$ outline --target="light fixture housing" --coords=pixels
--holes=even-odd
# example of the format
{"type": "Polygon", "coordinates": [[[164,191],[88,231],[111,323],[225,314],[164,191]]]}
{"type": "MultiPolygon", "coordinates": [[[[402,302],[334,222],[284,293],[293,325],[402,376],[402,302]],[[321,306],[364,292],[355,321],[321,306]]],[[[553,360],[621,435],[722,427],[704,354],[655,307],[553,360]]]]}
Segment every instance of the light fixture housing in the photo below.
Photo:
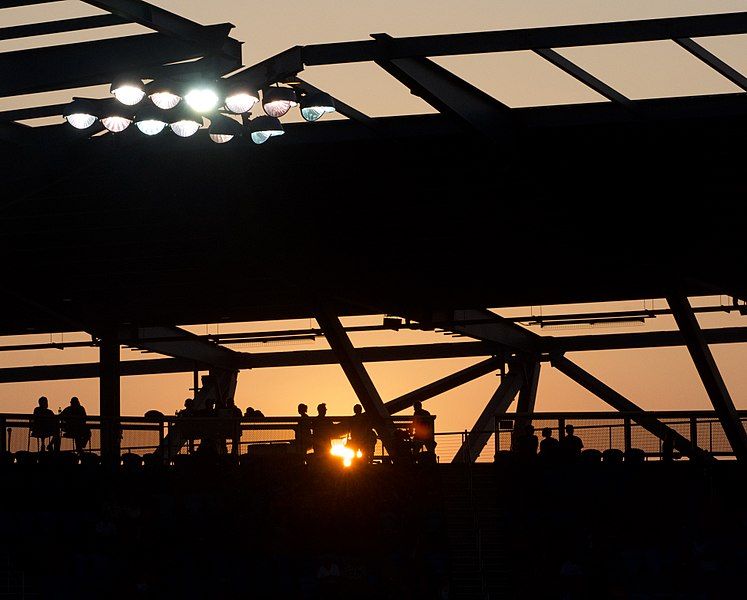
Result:
{"type": "Polygon", "coordinates": [[[208,132],[210,138],[213,142],[221,144],[226,143],[243,134],[243,126],[235,120],[229,117],[220,114],[216,114],[210,118],[211,122],[208,132]]]}
{"type": "Polygon", "coordinates": [[[255,89],[253,89],[248,86],[234,86],[227,91],[225,101],[225,105],[228,110],[236,114],[241,114],[249,112],[259,100],[259,92],[255,89]]]}
{"type": "Polygon", "coordinates": [[[217,90],[217,85],[214,83],[209,83],[202,81],[192,83],[187,87],[187,91],[184,95],[184,100],[189,107],[196,112],[203,114],[211,112],[217,107],[220,100],[217,90]]]}
{"type": "Polygon", "coordinates": [[[183,110],[169,111],[169,125],[172,131],[179,137],[189,137],[195,134],[204,124],[204,120],[202,116],[188,110],[182,109],[183,110]]]}
{"type": "Polygon", "coordinates": [[[162,131],[170,121],[170,118],[165,111],[154,106],[146,105],[142,109],[137,111],[135,122],[138,129],[144,134],[150,136],[156,135],[162,131]]]}
{"type": "Polygon", "coordinates": [[[314,92],[302,97],[300,104],[300,111],[303,118],[307,121],[312,122],[316,121],[326,114],[336,111],[333,98],[328,94],[324,92],[314,92]]]}
{"type": "Polygon", "coordinates": [[[133,110],[114,102],[101,103],[106,106],[100,110],[100,120],[103,126],[111,133],[118,133],[124,131],[134,121],[134,112],[133,110]]]}
{"type": "Polygon", "coordinates": [[[110,91],[119,102],[128,106],[132,106],[137,104],[142,100],[145,95],[145,89],[142,79],[130,74],[126,74],[118,77],[111,83],[110,91]]]}
{"type": "Polygon", "coordinates": [[[97,112],[92,102],[79,98],[74,98],[65,108],[63,112],[63,116],[70,125],[77,129],[86,129],[95,123],[97,119],[97,112]]]}
{"type": "Polygon", "coordinates": [[[297,97],[294,90],[286,87],[269,87],[264,89],[262,93],[263,107],[266,114],[271,117],[279,118],[285,115],[293,107],[298,105],[297,97]]]}
{"type": "Polygon", "coordinates": [[[166,79],[151,82],[148,86],[149,99],[159,108],[166,110],[171,109],[178,105],[182,98],[177,94],[178,86],[170,80],[166,79]]]}
{"type": "Polygon", "coordinates": [[[265,142],[270,138],[284,134],[283,126],[277,117],[259,116],[249,122],[250,132],[250,136],[253,142],[257,144],[261,144],[265,142]]]}

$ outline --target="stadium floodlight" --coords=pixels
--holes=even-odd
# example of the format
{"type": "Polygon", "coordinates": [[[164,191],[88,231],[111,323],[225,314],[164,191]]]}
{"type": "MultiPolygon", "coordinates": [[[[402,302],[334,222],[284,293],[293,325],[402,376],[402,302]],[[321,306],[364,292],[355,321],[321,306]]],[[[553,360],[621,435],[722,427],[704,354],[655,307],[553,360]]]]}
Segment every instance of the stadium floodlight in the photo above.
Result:
{"type": "Polygon", "coordinates": [[[302,117],[307,121],[312,122],[316,121],[326,114],[330,113],[335,111],[334,101],[330,95],[324,92],[316,92],[301,97],[300,110],[302,117]]]}
{"type": "Polygon", "coordinates": [[[184,99],[188,106],[197,112],[203,114],[213,111],[218,105],[220,99],[214,84],[210,84],[203,82],[196,82],[188,87],[184,99]]]}
{"type": "Polygon", "coordinates": [[[181,97],[177,92],[177,87],[175,83],[167,79],[163,79],[151,83],[148,87],[149,96],[152,102],[159,108],[167,110],[175,107],[181,101],[181,97]]]}
{"type": "Polygon", "coordinates": [[[133,122],[134,116],[133,110],[114,103],[109,102],[106,107],[101,110],[100,120],[103,126],[109,131],[113,133],[118,133],[124,131],[133,122]]]}
{"type": "Polygon", "coordinates": [[[245,85],[240,85],[230,88],[226,94],[225,103],[226,108],[230,111],[237,114],[242,114],[250,111],[259,100],[259,94],[257,90],[245,85]]]}
{"type": "Polygon", "coordinates": [[[251,133],[251,138],[254,143],[261,144],[266,142],[269,138],[285,134],[282,125],[278,118],[267,116],[260,116],[250,121],[249,125],[251,133]]]}
{"type": "Polygon", "coordinates": [[[111,84],[110,91],[119,102],[129,106],[136,105],[142,100],[145,95],[145,90],[143,82],[140,78],[129,74],[118,76],[111,84]]]}
{"type": "Polygon", "coordinates": [[[263,108],[266,114],[271,117],[279,118],[287,114],[290,109],[298,104],[296,94],[294,90],[286,87],[268,87],[263,90],[262,94],[263,104],[263,108]]]}
{"type": "Polygon", "coordinates": [[[179,137],[189,137],[195,134],[204,124],[204,120],[202,116],[187,110],[176,110],[168,112],[169,120],[169,125],[172,131],[179,137]]]}
{"type": "Polygon", "coordinates": [[[93,103],[87,100],[79,98],[74,98],[65,108],[63,112],[63,116],[70,125],[77,129],[85,129],[91,126],[97,119],[97,115],[93,103]]]}
{"type": "Polygon", "coordinates": [[[146,135],[151,136],[156,135],[162,131],[169,122],[170,118],[163,110],[153,106],[145,106],[137,112],[135,122],[138,129],[146,135]]]}
{"type": "Polygon", "coordinates": [[[239,136],[243,133],[243,129],[242,125],[232,118],[220,114],[210,117],[211,124],[208,130],[209,137],[213,142],[221,144],[226,143],[239,136]]]}

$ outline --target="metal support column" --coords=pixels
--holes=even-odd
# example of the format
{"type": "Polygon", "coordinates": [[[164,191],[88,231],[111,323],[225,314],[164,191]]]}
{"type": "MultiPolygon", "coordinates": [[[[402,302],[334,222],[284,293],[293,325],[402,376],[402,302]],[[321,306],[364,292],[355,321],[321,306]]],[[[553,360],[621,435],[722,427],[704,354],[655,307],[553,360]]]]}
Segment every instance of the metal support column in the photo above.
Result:
{"type": "MultiPolygon", "coordinates": [[[[519,392],[516,413],[523,415],[531,415],[535,409],[537,393],[541,364],[538,360],[532,360],[517,365],[523,372],[523,377],[524,383],[519,392]]],[[[531,423],[531,416],[516,419],[514,427],[515,431],[519,431],[531,423]]]]}
{"type": "Polygon", "coordinates": [[[481,413],[461,447],[453,459],[452,463],[467,462],[474,462],[480,454],[489,440],[490,436],[495,430],[495,416],[506,412],[522,386],[523,376],[519,370],[513,370],[503,377],[501,383],[481,413]]]}
{"type": "Polygon", "coordinates": [[[120,389],[119,356],[120,347],[116,335],[106,335],[101,338],[99,348],[99,360],[100,364],[99,381],[100,412],[101,418],[101,448],[102,462],[113,465],[119,464],[120,454],[120,389]]]}
{"type": "Polygon", "coordinates": [[[738,460],[747,460],[747,433],[742,425],[733,402],[708,345],[704,339],[699,325],[687,298],[681,295],[671,295],[666,298],[711,402],[720,420],[726,436],[738,460]]]}
{"type": "Polygon", "coordinates": [[[388,453],[393,456],[396,452],[394,438],[394,428],[389,413],[356,351],[345,331],[338,317],[330,312],[326,308],[322,308],[317,313],[316,318],[325,335],[327,341],[337,357],[343,370],[355,392],[368,417],[370,424],[378,433],[388,453]]]}

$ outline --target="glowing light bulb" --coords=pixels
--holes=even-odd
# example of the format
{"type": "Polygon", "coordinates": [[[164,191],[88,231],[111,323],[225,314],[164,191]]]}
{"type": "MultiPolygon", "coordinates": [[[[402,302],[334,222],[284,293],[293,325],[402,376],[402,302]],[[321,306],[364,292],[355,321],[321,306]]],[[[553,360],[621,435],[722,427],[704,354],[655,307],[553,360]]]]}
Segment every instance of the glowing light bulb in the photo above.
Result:
{"type": "Polygon", "coordinates": [[[116,99],[122,103],[129,106],[139,103],[145,95],[145,91],[141,88],[131,85],[124,85],[113,90],[112,92],[116,99]]]}
{"type": "Polygon", "coordinates": [[[109,116],[101,119],[102,124],[109,132],[117,133],[125,130],[132,122],[131,120],[124,117],[118,116],[109,116]]]}
{"type": "Polygon", "coordinates": [[[148,136],[156,135],[162,131],[166,125],[165,122],[154,119],[149,119],[137,122],[136,125],[141,132],[148,136]]]}
{"type": "Polygon", "coordinates": [[[151,101],[159,108],[168,110],[175,107],[180,101],[181,97],[175,94],[168,92],[157,92],[150,95],[151,101]]]}
{"type": "Polygon", "coordinates": [[[68,115],[65,117],[68,123],[77,129],[85,129],[91,126],[96,121],[96,117],[94,115],[83,113],[76,113],[68,115]]]}
{"type": "Polygon", "coordinates": [[[183,119],[170,124],[170,127],[175,134],[181,137],[189,137],[195,134],[201,125],[199,122],[188,119],[183,119]]]}
{"type": "Polygon", "coordinates": [[[201,113],[210,112],[217,106],[219,99],[215,91],[209,88],[193,88],[186,94],[184,98],[187,104],[195,111],[201,113]]]}
{"type": "Polygon", "coordinates": [[[229,110],[235,113],[244,113],[249,111],[259,100],[259,98],[249,93],[238,93],[227,97],[225,101],[226,107],[229,110]]]}

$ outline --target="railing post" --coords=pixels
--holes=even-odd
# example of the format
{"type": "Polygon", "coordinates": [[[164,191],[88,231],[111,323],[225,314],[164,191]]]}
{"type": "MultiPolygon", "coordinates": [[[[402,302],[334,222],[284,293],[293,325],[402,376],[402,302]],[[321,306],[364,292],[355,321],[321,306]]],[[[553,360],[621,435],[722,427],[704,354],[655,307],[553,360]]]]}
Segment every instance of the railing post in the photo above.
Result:
{"type": "Polygon", "coordinates": [[[7,450],[6,425],[6,420],[4,417],[0,417],[0,452],[6,452],[7,450]]]}
{"type": "Polygon", "coordinates": [[[698,442],[697,419],[695,416],[690,416],[690,440],[692,445],[697,446],[698,442]]]}
{"type": "Polygon", "coordinates": [[[631,418],[625,417],[624,420],[624,450],[627,454],[630,450],[632,445],[632,443],[631,418]]]}
{"type": "Polygon", "coordinates": [[[562,440],[565,436],[565,418],[559,418],[558,421],[558,441],[562,440]]]}
{"type": "Polygon", "coordinates": [[[494,441],[494,462],[497,457],[500,450],[499,422],[499,418],[497,414],[493,419],[494,441]]]}

